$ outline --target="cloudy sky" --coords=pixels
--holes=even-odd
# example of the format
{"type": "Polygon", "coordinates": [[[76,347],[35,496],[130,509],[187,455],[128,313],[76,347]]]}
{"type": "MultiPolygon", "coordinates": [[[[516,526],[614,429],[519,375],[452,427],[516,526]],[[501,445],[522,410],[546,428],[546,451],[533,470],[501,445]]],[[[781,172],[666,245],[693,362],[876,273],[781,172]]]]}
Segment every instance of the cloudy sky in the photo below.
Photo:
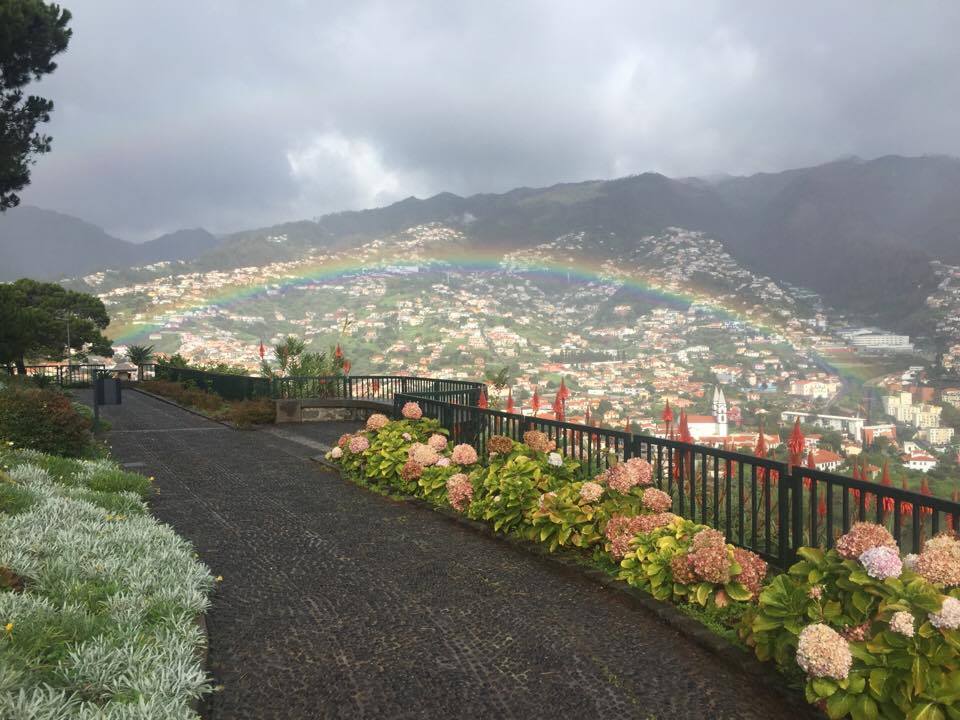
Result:
{"type": "Polygon", "coordinates": [[[960,155],[960,41],[960,3],[945,0],[779,3],[766,0],[570,1],[339,0],[61,0],[74,14],[74,37],[55,74],[38,85],[57,104],[50,127],[55,149],[35,165],[33,184],[22,195],[24,203],[75,214],[128,239],[143,240],[175,228],[200,226],[223,233],[445,191],[467,194],[656,170],[669,175],[745,173],[814,164],[852,154],[868,158],[890,153],[960,155]]]}

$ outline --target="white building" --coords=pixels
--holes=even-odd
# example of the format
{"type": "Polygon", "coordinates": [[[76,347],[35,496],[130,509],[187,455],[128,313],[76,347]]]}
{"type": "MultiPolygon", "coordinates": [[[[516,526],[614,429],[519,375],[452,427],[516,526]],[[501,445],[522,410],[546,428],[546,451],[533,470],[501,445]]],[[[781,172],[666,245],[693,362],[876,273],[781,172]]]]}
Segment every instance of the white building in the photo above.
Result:
{"type": "Polygon", "coordinates": [[[816,414],[794,411],[783,411],[780,419],[786,424],[793,424],[798,417],[802,423],[837,430],[857,439],[861,439],[866,419],[858,417],[816,414]]]}
{"type": "Polygon", "coordinates": [[[932,455],[922,451],[917,451],[910,454],[902,456],[902,460],[905,467],[912,470],[917,470],[924,473],[936,467],[937,461],[932,455]]]}

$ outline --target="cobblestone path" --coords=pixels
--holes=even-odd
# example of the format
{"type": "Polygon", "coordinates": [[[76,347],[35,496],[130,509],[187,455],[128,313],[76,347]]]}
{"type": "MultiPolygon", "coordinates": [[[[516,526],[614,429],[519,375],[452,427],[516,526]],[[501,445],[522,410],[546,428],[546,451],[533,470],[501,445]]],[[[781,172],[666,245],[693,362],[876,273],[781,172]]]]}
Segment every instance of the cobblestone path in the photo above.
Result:
{"type": "MultiPolygon", "coordinates": [[[[211,669],[221,689],[206,702],[205,717],[213,720],[331,718],[697,718],[788,718],[804,711],[802,699],[794,707],[735,668],[722,666],[714,657],[621,596],[498,541],[474,533],[425,508],[395,502],[352,485],[308,460],[316,449],[266,431],[237,432],[135,392],[126,392],[121,406],[103,408],[103,415],[114,424],[109,439],[117,460],[156,478],[155,513],[195,544],[202,559],[223,579],[208,617],[211,669]]],[[[310,441],[335,440],[345,426],[333,423],[310,429],[310,441]]]]}

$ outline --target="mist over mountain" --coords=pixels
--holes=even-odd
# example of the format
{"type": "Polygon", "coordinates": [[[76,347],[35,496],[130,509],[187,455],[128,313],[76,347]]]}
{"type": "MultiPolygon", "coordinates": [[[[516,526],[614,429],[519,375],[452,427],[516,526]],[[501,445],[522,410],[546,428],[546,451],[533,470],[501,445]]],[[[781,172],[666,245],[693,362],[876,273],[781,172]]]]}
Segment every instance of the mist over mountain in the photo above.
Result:
{"type": "Polygon", "coordinates": [[[427,222],[443,222],[464,232],[470,243],[483,247],[510,248],[530,246],[574,231],[613,237],[608,247],[630,250],[640,238],[673,226],[702,231],[722,241],[740,264],[779,280],[810,287],[835,306],[894,325],[908,323],[936,283],[929,264],[932,259],[960,263],[960,160],[939,156],[910,158],[890,156],[868,161],[850,158],[814,167],[740,177],[722,176],[673,179],[652,172],[608,181],[590,181],[462,197],[447,192],[423,200],[412,197],[383,208],[330,214],[315,221],[301,221],[231,234],[219,242],[203,230],[181,231],[138,246],[113,238],[94,226],[54,213],[24,207],[0,217],[0,277],[74,275],[97,268],[179,259],[203,269],[236,267],[292,258],[312,247],[341,247],[427,222]]]}
{"type": "Polygon", "coordinates": [[[170,260],[191,260],[212,249],[219,243],[218,239],[203,229],[180,230],[143,243],[131,243],[109,235],[100,227],[71,216],[47,210],[26,206],[12,209],[0,215],[0,281],[8,281],[23,277],[50,279],[79,275],[106,268],[121,268],[170,260]]]}

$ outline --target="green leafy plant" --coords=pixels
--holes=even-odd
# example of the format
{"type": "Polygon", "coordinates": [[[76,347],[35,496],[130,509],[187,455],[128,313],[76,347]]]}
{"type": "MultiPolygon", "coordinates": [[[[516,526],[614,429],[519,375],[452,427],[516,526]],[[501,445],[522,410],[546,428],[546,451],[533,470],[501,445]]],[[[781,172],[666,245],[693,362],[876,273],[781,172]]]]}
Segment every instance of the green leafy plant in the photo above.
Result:
{"type": "Polygon", "coordinates": [[[59,391],[34,388],[12,382],[0,391],[0,437],[19,446],[59,455],[77,457],[92,452],[91,421],[76,410],[68,397],[59,391]]]}

